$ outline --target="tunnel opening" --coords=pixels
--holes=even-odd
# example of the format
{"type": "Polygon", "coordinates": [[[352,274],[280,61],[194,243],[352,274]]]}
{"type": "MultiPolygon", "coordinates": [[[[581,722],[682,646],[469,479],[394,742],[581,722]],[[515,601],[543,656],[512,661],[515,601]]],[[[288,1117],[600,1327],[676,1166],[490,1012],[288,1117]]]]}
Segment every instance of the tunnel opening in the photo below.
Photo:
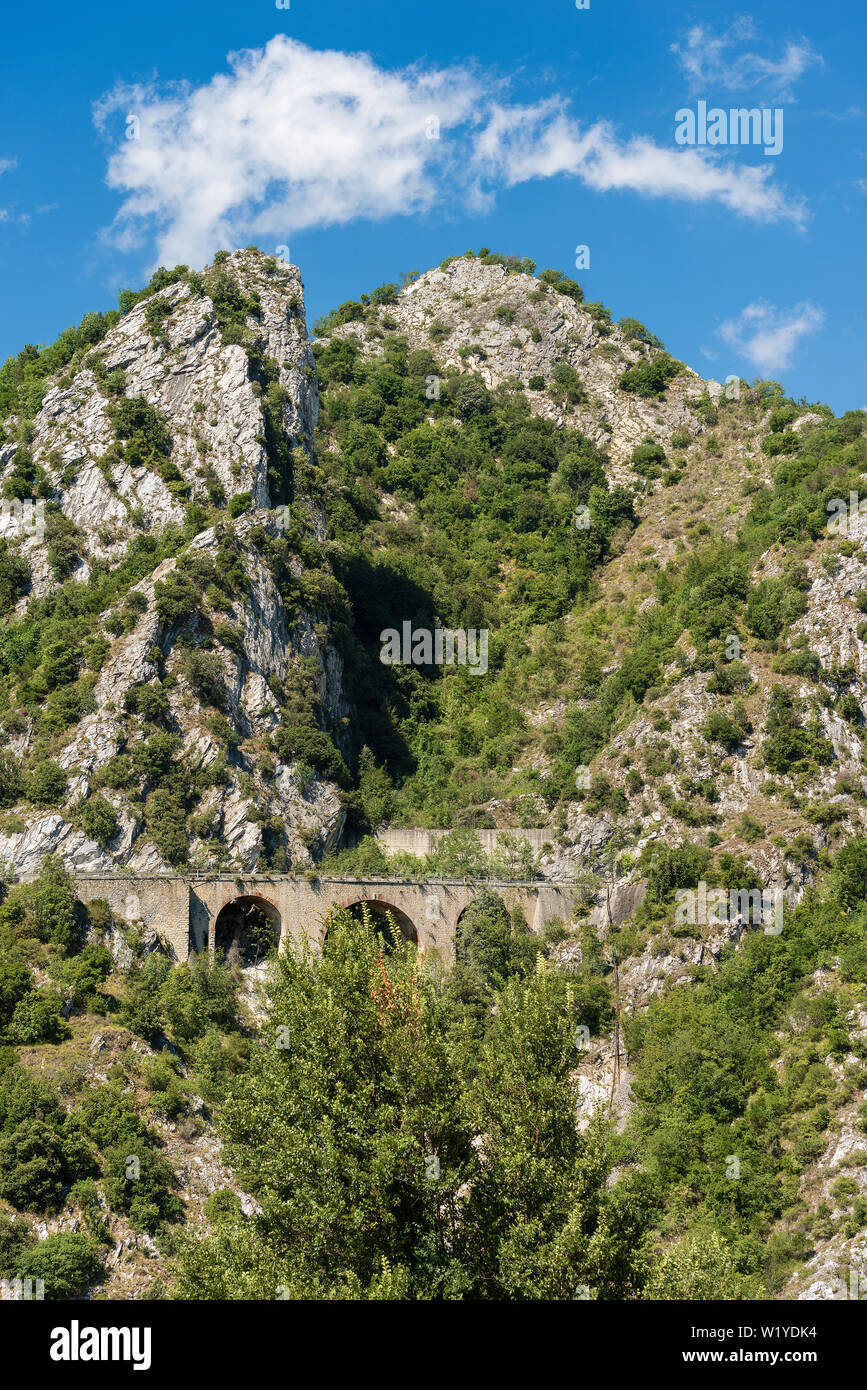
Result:
{"type": "Polygon", "coordinates": [[[218,914],[215,925],[215,950],[223,956],[228,964],[238,964],[243,967],[256,966],[275,953],[279,945],[281,926],[280,916],[275,907],[265,899],[253,896],[240,896],[224,906],[218,914]]]}
{"type": "Polygon", "coordinates": [[[367,907],[371,916],[375,933],[381,941],[384,950],[391,951],[402,942],[419,947],[418,931],[409,916],[400,909],[385,901],[374,899],[363,899],[349,905],[346,910],[361,924],[363,909],[367,907]]]}

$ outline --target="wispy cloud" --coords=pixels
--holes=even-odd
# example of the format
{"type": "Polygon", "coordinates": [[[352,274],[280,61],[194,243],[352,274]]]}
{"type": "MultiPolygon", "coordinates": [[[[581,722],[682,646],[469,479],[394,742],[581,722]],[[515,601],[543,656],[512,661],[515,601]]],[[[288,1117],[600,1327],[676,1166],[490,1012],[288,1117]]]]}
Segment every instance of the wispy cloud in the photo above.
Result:
{"type": "Polygon", "coordinates": [[[867,111],[857,106],[851,105],[844,111],[837,112],[826,109],[822,109],[817,112],[818,116],[828,119],[838,121],[846,121],[858,119],[862,119],[867,115],[867,111]]]}
{"type": "MultiPolygon", "coordinates": [[[[16,217],[10,207],[0,207],[0,223],[29,220],[25,217],[16,217]]],[[[16,157],[4,157],[0,156],[0,176],[18,166],[16,157]]]]}
{"type": "Polygon", "coordinates": [[[280,35],[263,48],[229,55],[229,70],[201,86],[120,85],[100,100],[93,113],[98,127],[105,129],[112,116],[137,117],[137,139],[122,138],[109,159],[107,182],[124,196],[108,236],[123,250],[155,242],[159,260],[203,263],[219,246],[286,241],[297,230],[427,211],[437,206],[477,209],[491,204],[498,189],[533,179],[572,175],[595,191],[625,190],[646,196],[718,202],[737,214],[759,221],[803,221],[803,205],[774,182],[771,168],[730,162],[718,152],[664,148],[644,136],[622,139],[606,120],[580,127],[562,97],[552,97],[529,106],[510,105],[504,83],[469,66],[384,70],[367,55],[317,50],[280,35]]]}
{"type": "Polygon", "coordinates": [[[718,331],[724,342],[743,356],[762,374],[789,367],[796,348],[806,336],[819,330],[824,325],[825,315],[820,306],[808,301],[800,303],[790,310],[782,310],[764,300],[759,300],[745,307],[737,317],[723,323],[718,331]]]}
{"type": "Polygon", "coordinates": [[[645,195],[698,202],[717,201],[739,215],[759,221],[804,221],[805,211],[802,201],[787,194],[774,180],[769,165],[738,165],[695,149],[675,149],[659,145],[643,135],[621,140],[607,121],[599,121],[582,132],[563,110],[555,112],[551,102],[542,107],[512,109],[494,114],[478,142],[479,154],[485,159],[488,169],[499,173],[506,185],[559,174],[577,175],[588,187],[600,192],[623,190],[645,195]]]}
{"type": "Polygon", "coordinates": [[[715,33],[709,26],[701,24],[691,27],[678,42],[671,45],[671,51],[677,55],[693,91],[720,88],[732,92],[749,90],[761,86],[763,100],[793,99],[792,88],[810,67],[824,66],[824,61],[805,37],[787,41],[780,56],[773,59],[753,50],[736,52],[743,44],[759,38],[753,22],[748,16],[734,20],[727,30],[715,33]]]}

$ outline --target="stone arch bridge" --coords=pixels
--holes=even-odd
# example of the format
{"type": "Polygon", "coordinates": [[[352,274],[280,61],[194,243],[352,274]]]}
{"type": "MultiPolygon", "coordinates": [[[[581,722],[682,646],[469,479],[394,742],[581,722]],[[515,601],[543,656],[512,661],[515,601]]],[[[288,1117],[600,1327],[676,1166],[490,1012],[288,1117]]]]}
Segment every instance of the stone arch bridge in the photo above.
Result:
{"type": "Polygon", "coordinates": [[[140,876],[119,873],[76,876],[77,895],[82,902],[106,899],[116,917],[154,929],[167,944],[178,962],[218,944],[221,923],[245,906],[257,907],[270,923],[281,948],[289,940],[323,941],[328,915],[333,909],[368,902],[374,912],[391,912],[405,936],[416,941],[422,951],[437,954],[445,963],[453,961],[455,933],[459,918],[473,897],[486,888],[500,894],[510,911],[518,906],[531,929],[539,933],[550,919],[571,919],[577,908],[592,901],[592,892],[585,884],[536,881],[526,883],[435,879],[319,877],[310,879],[290,875],[140,876]]]}

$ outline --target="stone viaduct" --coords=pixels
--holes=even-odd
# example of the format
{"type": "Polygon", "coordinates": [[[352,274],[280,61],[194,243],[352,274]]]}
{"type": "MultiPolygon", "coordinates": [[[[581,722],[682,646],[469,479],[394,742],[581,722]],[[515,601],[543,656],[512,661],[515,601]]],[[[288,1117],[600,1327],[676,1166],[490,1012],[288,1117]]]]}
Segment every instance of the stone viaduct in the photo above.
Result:
{"type": "Polygon", "coordinates": [[[266,916],[281,947],[289,940],[324,941],[330,910],[368,902],[374,912],[391,912],[406,938],[414,940],[422,951],[436,954],[445,962],[453,961],[455,934],[459,918],[473,897],[486,888],[500,894],[510,911],[518,906],[532,930],[540,932],[547,921],[558,918],[568,922],[580,904],[590,902],[592,894],[584,884],[535,881],[526,883],[454,880],[411,880],[395,878],[302,877],[286,875],[142,876],[110,874],[76,875],[77,894],[82,903],[104,898],[116,917],[154,929],[166,941],[175,959],[183,962],[191,954],[214,949],[220,935],[220,923],[243,907],[257,907],[266,916]]]}

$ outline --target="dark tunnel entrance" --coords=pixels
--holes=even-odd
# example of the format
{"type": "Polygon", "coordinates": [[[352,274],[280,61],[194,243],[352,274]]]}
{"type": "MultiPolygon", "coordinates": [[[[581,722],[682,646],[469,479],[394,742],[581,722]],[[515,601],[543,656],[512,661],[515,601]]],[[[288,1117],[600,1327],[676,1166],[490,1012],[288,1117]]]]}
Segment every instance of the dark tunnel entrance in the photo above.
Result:
{"type": "Polygon", "coordinates": [[[215,950],[224,955],[228,964],[238,963],[243,967],[258,965],[277,950],[280,938],[281,923],[279,914],[274,906],[266,900],[255,896],[240,896],[225,905],[218,914],[215,926],[215,950]]]}

